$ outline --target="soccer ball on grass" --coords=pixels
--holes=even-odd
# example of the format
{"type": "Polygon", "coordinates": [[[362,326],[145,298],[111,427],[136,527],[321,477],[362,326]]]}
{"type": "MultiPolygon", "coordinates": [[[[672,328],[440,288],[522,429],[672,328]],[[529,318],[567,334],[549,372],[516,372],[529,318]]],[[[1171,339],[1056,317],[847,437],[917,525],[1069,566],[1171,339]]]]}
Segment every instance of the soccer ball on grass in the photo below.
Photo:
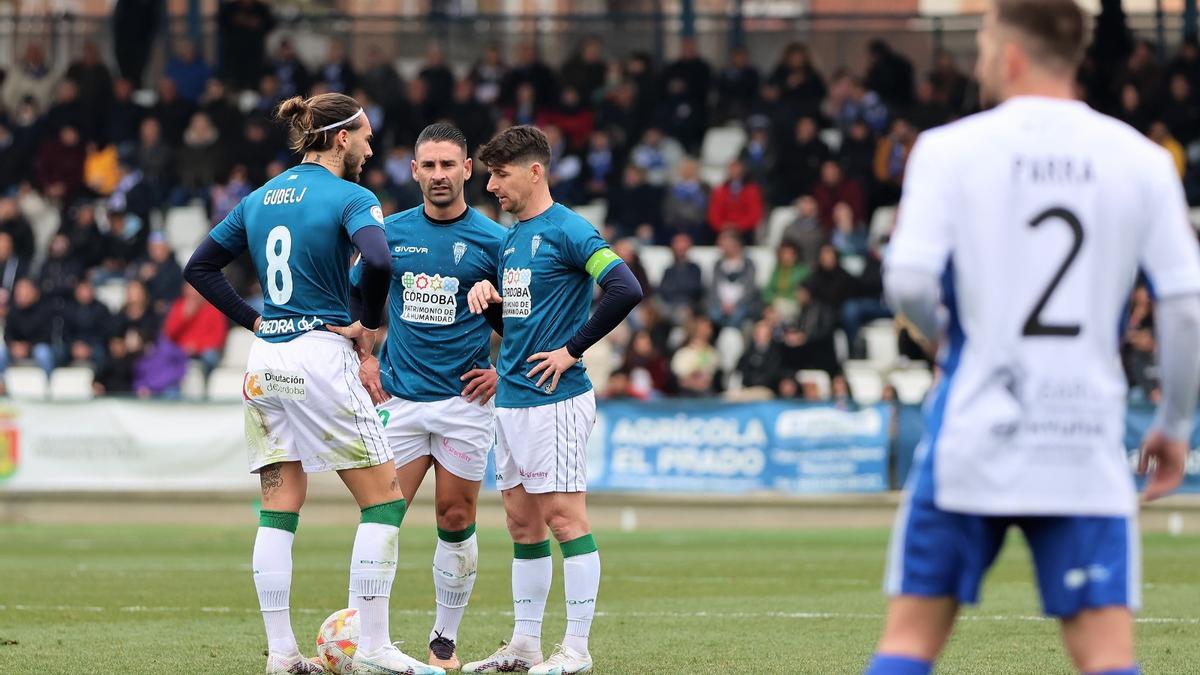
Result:
{"type": "Polygon", "coordinates": [[[333,613],[322,623],[316,638],[316,651],[328,671],[339,675],[349,673],[358,644],[360,632],[357,611],[353,609],[342,609],[333,613]]]}

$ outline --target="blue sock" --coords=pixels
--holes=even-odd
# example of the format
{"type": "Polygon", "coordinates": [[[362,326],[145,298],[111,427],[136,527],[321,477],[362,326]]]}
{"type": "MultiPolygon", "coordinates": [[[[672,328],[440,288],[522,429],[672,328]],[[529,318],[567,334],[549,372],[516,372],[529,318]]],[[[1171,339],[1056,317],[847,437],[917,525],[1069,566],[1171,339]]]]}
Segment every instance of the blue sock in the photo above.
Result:
{"type": "Polygon", "coordinates": [[[1142,675],[1139,668],[1136,664],[1129,668],[1110,670],[1085,674],[1086,675],[1142,675]]]}
{"type": "Polygon", "coordinates": [[[875,654],[863,675],[929,675],[932,671],[932,663],[930,662],[910,657],[881,654],[875,654]]]}

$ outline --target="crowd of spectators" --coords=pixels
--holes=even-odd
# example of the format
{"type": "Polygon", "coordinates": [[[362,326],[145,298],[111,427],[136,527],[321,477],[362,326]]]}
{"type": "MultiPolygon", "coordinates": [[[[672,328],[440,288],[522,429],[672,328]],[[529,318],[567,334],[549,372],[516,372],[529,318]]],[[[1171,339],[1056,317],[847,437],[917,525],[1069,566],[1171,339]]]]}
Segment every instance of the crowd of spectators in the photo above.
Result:
{"type": "MultiPolygon", "coordinates": [[[[863,73],[837,68],[799,42],[788,46],[774,64],[755,64],[743,47],[712,61],[685,37],[673,58],[661,64],[642,52],[612,59],[599,39],[585,39],[561,65],[546,64],[532,45],[518,46],[512,58],[492,46],[473,64],[450,64],[435,44],[408,78],[400,73],[384,44],[370,44],[356,61],[334,39],[319,62],[304,61],[287,37],[265,48],[276,25],[266,2],[240,0],[221,4],[221,52],[213,63],[190,40],[174,40],[162,74],[146,82],[144,54],[125,52],[110,60],[91,42],[68,64],[50,63],[41,44],[29,42],[12,68],[0,72],[0,306],[5,343],[0,366],[26,361],[47,370],[80,362],[95,369],[97,392],[174,396],[191,359],[208,371],[217,365],[228,329],[225,319],[183,282],[177,256],[153,225],[172,206],[202,205],[214,225],[251,190],[295,161],[270,111],[287,96],[338,90],[360,100],[375,130],[375,155],[361,177],[389,214],[421,203],[409,171],[412,142],[425,124],[445,118],[461,127],[474,149],[507,124],[535,124],[546,131],[553,149],[550,177],[554,198],[568,205],[605,203],[604,233],[643,282],[647,300],[601,350],[613,366],[602,393],[608,397],[718,396],[734,382],[765,395],[813,398],[794,376],[801,370],[823,370],[833,376],[831,397],[849,400],[839,356],[863,357],[862,326],[891,315],[882,297],[881,263],[889,231],[867,231],[876,211],[898,202],[908,155],[921,131],[979,110],[978,91],[969,73],[944,51],[925,73],[881,39],[870,42],[863,73]],[[715,126],[744,128],[746,141],[719,181],[706,182],[699,157],[706,133],[715,126]],[[781,205],[795,209],[773,250],[775,262],[763,286],[746,246],[764,245],[767,216],[781,205]],[[669,246],[675,259],[653,285],[638,258],[644,246],[669,246]],[[730,369],[715,346],[721,331],[740,332],[746,350],[730,369]],[[95,298],[97,286],[125,283],[125,305],[115,314],[95,298]],[[716,246],[720,255],[711,270],[701,270],[688,254],[694,246],[716,246]]],[[[1169,60],[1160,60],[1153,44],[1138,41],[1115,72],[1099,73],[1090,61],[1081,76],[1080,97],[1135,127],[1172,152],[1190,198],[1200,198],[1200,48],[1190,40],[1169,60]]],[[[1152,301],[1142,288],[1135,293],[1122,352],[1137,395],[1154,399],[1152,301]]],[[[482,165],[467,186],[468,202],[498,217],[482,165]]],[[[230,271],[243,296],[262,299],[245,259],[230,271]]],[[[925,355],[900,332],[901,353],[919,362],[925,355]]]]}

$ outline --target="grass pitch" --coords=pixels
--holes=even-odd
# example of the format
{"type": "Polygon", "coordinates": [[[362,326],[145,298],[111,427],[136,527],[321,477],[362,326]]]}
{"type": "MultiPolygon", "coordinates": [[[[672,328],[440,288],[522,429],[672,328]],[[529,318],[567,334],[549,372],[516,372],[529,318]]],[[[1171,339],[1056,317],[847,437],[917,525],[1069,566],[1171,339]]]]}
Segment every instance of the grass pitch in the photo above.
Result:
{"type": "MultiPolygon", "coordinates": [[[[883,599],[879,590],[887,538],[884,531],[713,531],[597,532],[604,571],[592,641],[597,673],[861,673],[882,624],[883,599]]],[[[0,673],[262,673],[265,641],[249,568],[254,527],[0,526],[0,673]]],[[[938,673],[1071,673],[1054,624],[1036,618],[1039,612],[1022,538],[1015,536],[985,585],[983,606],[966,612],[938,673]]],[[[1138,627],[1140,660],[1147,673],[1200,673],[1200,586],[1195,584],[1200,538],[1151,535],[1145,538],[1145,609],[1138,627]]],[[[327,614],[345,605],[348,558],[354,527],[302,526],[295,543],[292,618],[302,648],[311,656],[316,629],[327,614]]],[[[459,636],[463,660],[482,658],[511,633],[510,544],[504,531],[480,531],[481,559],[478,581],[459,636]]],[[[407,525],[401,535],[401,560],[392,601],[391,632],[413,655],[424,656],[434,603],[430,568],[435,532],[407,525]]],[[[555,563],[556,579],[548,604],[543,643],[548,653],[564,630],[560,563],[555,563]]]]}

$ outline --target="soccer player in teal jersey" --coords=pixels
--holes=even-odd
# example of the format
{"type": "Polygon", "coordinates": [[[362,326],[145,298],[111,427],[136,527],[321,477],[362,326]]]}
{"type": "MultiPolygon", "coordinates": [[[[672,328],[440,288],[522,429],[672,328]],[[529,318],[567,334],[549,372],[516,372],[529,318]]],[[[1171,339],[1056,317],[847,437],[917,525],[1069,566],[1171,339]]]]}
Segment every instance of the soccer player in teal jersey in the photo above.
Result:
{"type": "Polygon", "coordinates": [[[485,660],[464,665],[464,672],[528,672],[549,675],[589,672],[593,664],[587,645],[600,581],[600,560],[586,515],[586,444],[595,422],[596,408],[591,384],[580,361],[584,351],[617,326],[642,299],[642,291],[632,273],[587,220],[551,199],[548,183],[550,149],[544,133],[532,127],[522,125],[505,130],[481,149],[479,156],[491,173],[487,188],[518,221],[508,232],[500,251],[499,292],[490,280],[474,286],[468,298],[471,311],[502,315],[503,335],[498,368],[496,470],[514,543],[513,586],[515,625],[511,641],[485,660]],[[542,617],[552,577],[547,525],[562,548],[567,622],[566,636],[558,649],[543,663],[540,640],[542,617]],[[594,281],[604,289],[595,313],[589,318],[594,281]]]}
{"type": "Polygon", "coordinates": [[[302,658],[289,619],[293,540],[307,488],[307,473],[336,470],[362,509],[350,565],[351,586],[359,599],[361,636],[351,672],[357,675],[442,674],[442,670],[406,656],[391,643],[388,627],[389,596],[398,560],[398,531],[407,506],[392,466],[392,454],[368,393],[354,375],[360,363],[354,352],[367,353],[373,348],[387,292],[388,253],[380,205],[372,194],[355,183],[371,153],[372,126],[357,101],[341,94],[324,94],[305,100],[297,96],[282,103],[276,115],[290,127],[293,148],[304,160],[245,197],[209,235],[187,264],[186,277],[214,306],[258,336],[249,354],[243,392],[251,471],[260,475],[263,503],[251,566],[268,639],[267,673],[323,673],[321,663],[302,658]],[[239,297],[219,271],[248,249],[267,299],[261,317],[239,297]],[[347,265],[354,246],[364,260],[362,321],[350,324],[347,265]]]}
{"type": "MultiPolygon", "coordinates": [[[[430,466],[434,468],[438,541],[432,562],[437,612],[430,638],[429,663],[450,670],[460,668],[456,647],[459,626],[475,582],[478,558],[475,519],[479,490],[495,435],[493,398],[497,376],[489,360],[492,329],[485,317],[467,311],[467,294],[477,281],[497,278],[497,254],[507,230],[467,205],[462,190],[472,171],[465,135],[452,125],[437,122],[425,128],[417,138],[411,170],[423,193],[423,204],[385,219],[385,228],[392,257],[388,337],[379,357],[364,359],[360,373],[384,425],[386,438],[394,454],[401,489],[411,502],[430,466]]],[[[361,272],[361,264],[352,269],[352,281],[361,272]]]]}

